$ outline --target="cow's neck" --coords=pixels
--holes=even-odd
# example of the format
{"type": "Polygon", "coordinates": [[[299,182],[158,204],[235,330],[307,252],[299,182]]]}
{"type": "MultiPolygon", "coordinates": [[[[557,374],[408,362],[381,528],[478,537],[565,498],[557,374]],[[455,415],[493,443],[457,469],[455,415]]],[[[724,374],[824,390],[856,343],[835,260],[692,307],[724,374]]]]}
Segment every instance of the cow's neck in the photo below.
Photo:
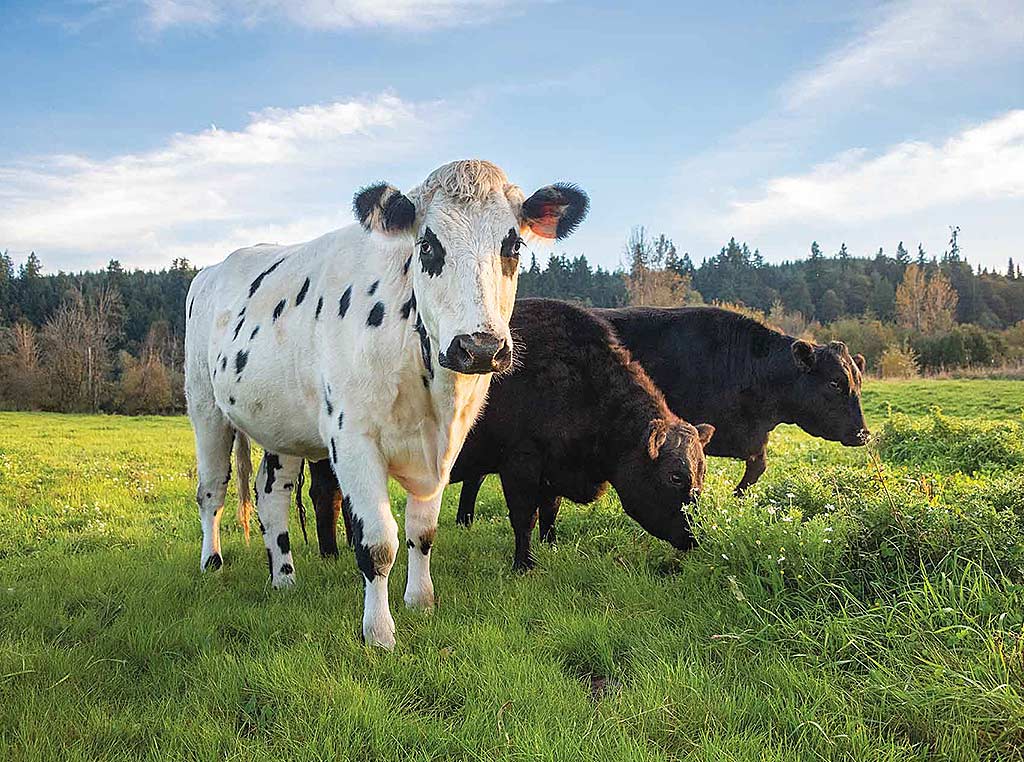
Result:
{"type": "Polygon", "coordinates": [[[435,469],[442,487],[446,484],[451,469],[473,424],[477,418],[485,401],[492,374],[480,375],[470,375],[458,374],[439,367],[430,386],[430,401],[436,421],[435,469]]]}

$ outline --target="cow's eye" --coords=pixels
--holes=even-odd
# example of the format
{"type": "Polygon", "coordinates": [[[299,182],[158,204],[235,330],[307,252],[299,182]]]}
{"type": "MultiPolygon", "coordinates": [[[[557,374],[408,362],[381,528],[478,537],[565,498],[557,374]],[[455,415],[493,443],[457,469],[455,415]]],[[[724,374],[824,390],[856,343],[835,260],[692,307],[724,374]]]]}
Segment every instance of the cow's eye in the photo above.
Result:
{"type": "Polygon", "coordinates": [[[841,386],[840,382],[832,379],[829,383],[829,387],[834,391],[841,391],[841,386]]]}
{"type": "Polygon", "coordinates": [[[682,485],[685,480],[685,476],[680,472],[676,472],[671,474],[670,479],[673,484],[678,485],[682,485]]]}
{"type": "Polygon", "coordinates": [[[520,253],[523,242],[521,238],[515,241],[512,247],[511,252],[512,255],[518,257],[520,253]]]}
{"type": "Polygon", "coordinates": [[[419,253],[423,256],[430,256],[432,249],[430,242],[425,239],[421,239],[419,243],[419,253]]]}

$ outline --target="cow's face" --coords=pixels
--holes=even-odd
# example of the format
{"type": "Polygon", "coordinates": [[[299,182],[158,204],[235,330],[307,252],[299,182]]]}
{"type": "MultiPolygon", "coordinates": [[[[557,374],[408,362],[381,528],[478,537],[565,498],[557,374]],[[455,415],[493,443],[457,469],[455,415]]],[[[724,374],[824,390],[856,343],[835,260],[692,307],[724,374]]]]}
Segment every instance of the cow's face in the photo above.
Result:
{"type": "Polygon", "coordinates": [[[424,354],[429,352],[440,366],[457,373],[476,374],[505,371],[512,363],[512,339],[508,326],[515,300],[520,254],[524,237],[561,238],[572,232],[586,214],[588,197],[572,185],[553,185],[540,189],[525,201],[520,188],[507,182],[503,171],[488,162],[462,161],[443,166],[406,196],[386,186],[370,187],[356,196],[356,210],[364,226],[394,235],[409,235],[413,248],[405,264],[412,282],[424,354]]]}
{"type": "Polygon", "coordinates": [[[668,421],[657,419],[651,423],[645,439],[617,464],[613,483],[626,513],[653,535],[669,542],[677,548],[686,549],[694,544],[689,518],[681,509],[683,505],[693,503],[701,493],[706,472],[704,449],[716,429],[707,423],[695,427],[679,419],[668,421]]]}
{"type": "Polygon", "coordinates": [[[851,357],[845,344],[837,341],[821,346],[798,340],[792,343],[793,358],[801,374],[794,395],[794,422],[810,434],[850,446],[864,445],[869,434],[861,407],[862,374],[865,367],[864,357],[858,354],[851,357]]]}

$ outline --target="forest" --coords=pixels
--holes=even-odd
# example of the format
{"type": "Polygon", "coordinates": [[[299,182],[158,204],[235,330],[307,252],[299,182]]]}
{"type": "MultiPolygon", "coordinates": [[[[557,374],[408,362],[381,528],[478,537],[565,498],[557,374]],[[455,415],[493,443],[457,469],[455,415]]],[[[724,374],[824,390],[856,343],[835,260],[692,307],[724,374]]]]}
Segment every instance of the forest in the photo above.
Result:
{"type": "MultiPolygon", "coordinates": [[[[521,268],[518,296],[566,299],[593,306],[655,305],[659,306],[718,305],[745,312],[792,335],[823,341],[841,339],[866,356],[871,372],[887,378],[948,373],[1020,376],[1024,355],[1024,276],[1012,257],[999,272],[972,265],[961,253],[958,228],[951,228],[949,244],[940,255],[931,255],[918,245],[913,253],[900,241],[890,254],[882,247],[872,256],[851,256],[845,244],[829,255],[814,241],[805,259],[767,263],[757,249],[733,239],[697,265],[689,253],[680,254],[671,239],[636,227],[629,233],[615,271],[592,266],[585,255],[550,254],[543,268],[533,253],[521,268]]],[[[163,271],[127,270],[114,259],[101,271],[46,273],[42,260],[33,252],[17,269],[7,251],[0,254],[0,407],[74,412],[167,413],[183,411],[182,372],[185,295],[197,269],[185,259],[176,259],[163,271]]]]}

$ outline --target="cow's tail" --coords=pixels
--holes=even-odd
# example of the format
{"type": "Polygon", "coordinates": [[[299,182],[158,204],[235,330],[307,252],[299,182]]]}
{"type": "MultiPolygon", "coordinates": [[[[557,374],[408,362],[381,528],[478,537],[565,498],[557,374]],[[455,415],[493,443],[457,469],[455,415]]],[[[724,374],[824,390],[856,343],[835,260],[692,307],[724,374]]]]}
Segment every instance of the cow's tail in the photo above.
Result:
{"type": "Polygon", "coordinates": [[[250,526],[253,509],[253,500],[251,488],[252,470],[250,441],[246,435],[240,431],[235,431],[234,452],[237,476],[237,486],[239,498],[237,517],[242,526],[246,544],[248,545],[250,540],[250,526]]]}
{"type": "Polygon", "coordinates": [[[295,495],[301,527],[305,543],[308,544],[308,538],[306,526],[306,510],[302,498],[302,493],[305,480],[305,460],[301,462],[296,482],[295,495]]]}

